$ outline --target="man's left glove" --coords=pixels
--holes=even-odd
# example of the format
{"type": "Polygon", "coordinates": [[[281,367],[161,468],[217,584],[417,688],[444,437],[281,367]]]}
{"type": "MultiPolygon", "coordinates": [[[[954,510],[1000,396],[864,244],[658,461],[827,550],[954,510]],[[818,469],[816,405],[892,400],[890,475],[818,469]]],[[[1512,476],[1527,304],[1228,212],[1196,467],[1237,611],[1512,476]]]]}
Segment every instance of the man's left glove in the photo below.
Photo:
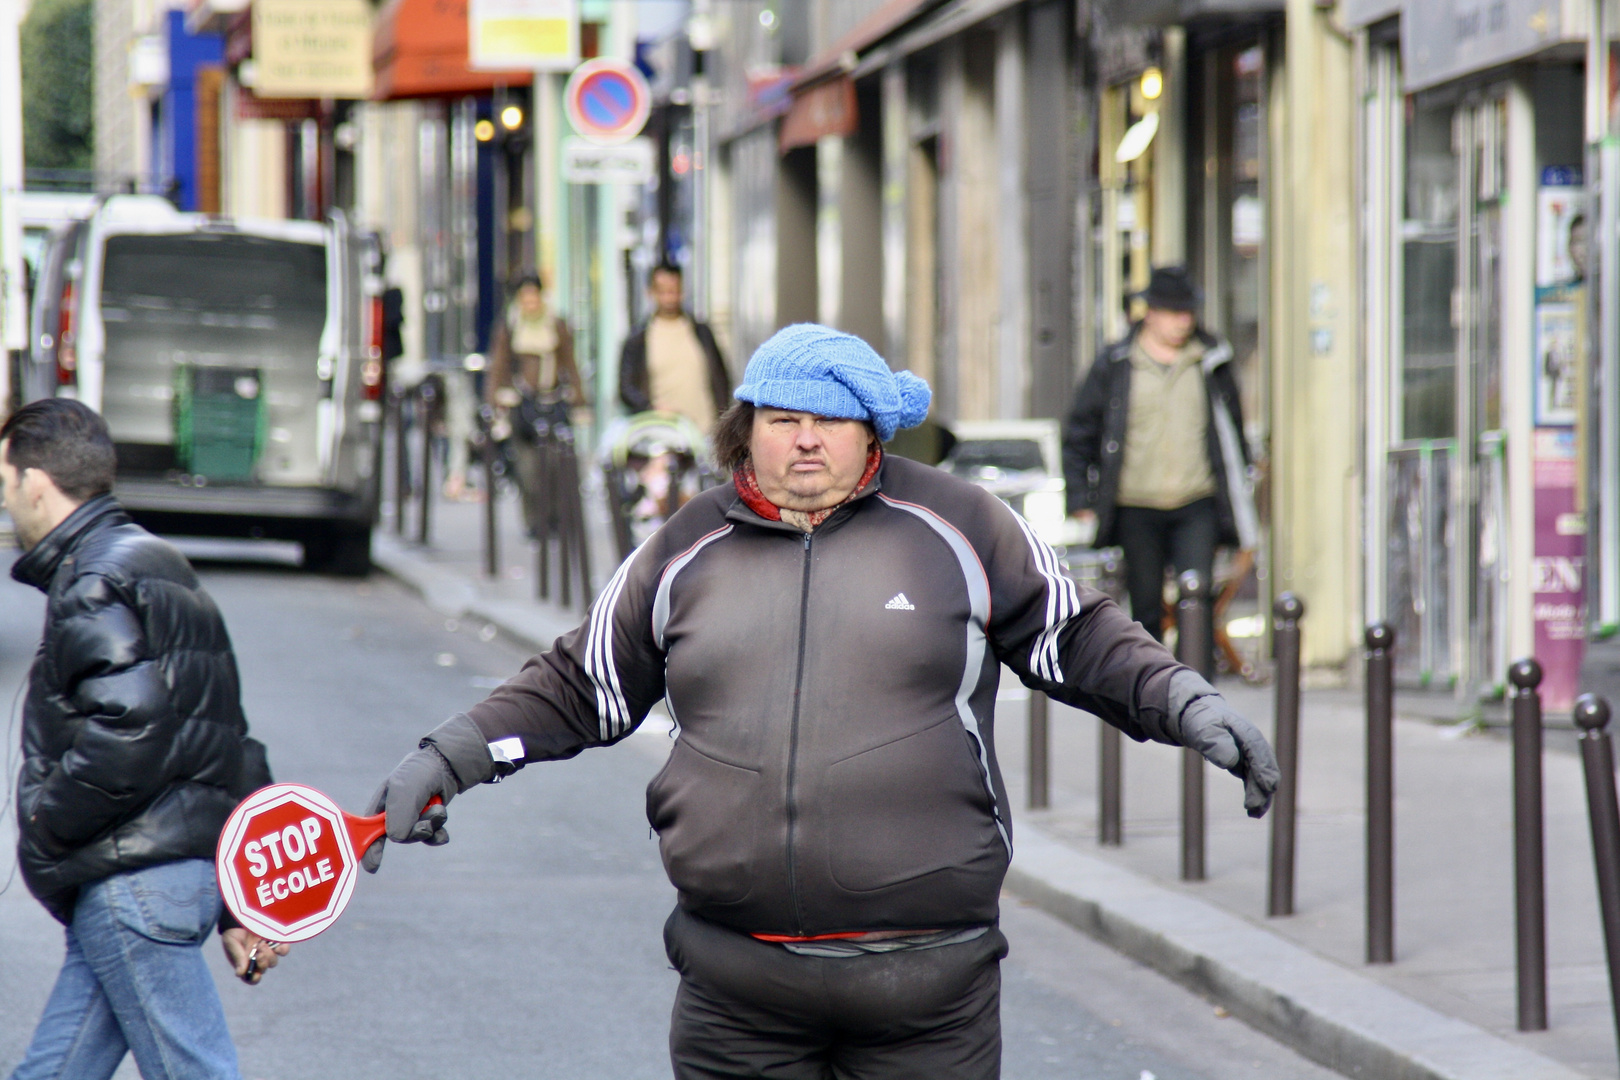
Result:
{"type": "MultiPolygon", "coordinates": [[[[492,758],[485,739],[467,716],[459,714],[442,724],[422,740],[418,749],[407,755],[379,787],[368,804],[366,814],[386,813],[386,839],[399,843],[423,842],[435,847],[448,842],[446,806],[453,797],[476,784],[504,775],[492,758]],[[436,795],[442,803],[427,805],[436,795]]],[[[368,872],[376,873],[382,859],[385,841],[379,839],[362,855],[361,864],[368,872]]]]}
{"type": "Polygon", "coordinates": [[[1180,744],[1198,751],[1206,760],[1243,780],[1245,787],[1245,809],[1252,818],[1265,815],[1280,780],[1280,771],[1269,743],[1255,726],[1235,711],[1218,692],[1193,671],[1184,670],[1176,673],[1170,687],[1172,711],[1180,744]]]}

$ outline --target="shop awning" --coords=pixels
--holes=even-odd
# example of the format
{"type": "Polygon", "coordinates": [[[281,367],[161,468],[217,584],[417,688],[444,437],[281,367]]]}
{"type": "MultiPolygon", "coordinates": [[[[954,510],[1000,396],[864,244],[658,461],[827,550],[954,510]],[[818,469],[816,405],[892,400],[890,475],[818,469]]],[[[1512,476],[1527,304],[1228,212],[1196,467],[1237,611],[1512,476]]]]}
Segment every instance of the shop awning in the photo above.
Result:
{"type": "Polygon", "coordinates": [[[187,32],[194,34],[224,32],[233,18],[248,9],[250,0],[191,0],[187,6],[186,23],[187,32]]]}
{"type": "Polygon", "coordinates": [[[1205,17],[1220,18],[1282,13],[1286,5],[1285,0],[1101,0],[1093,9],[1112,26],[1137,26],[1160,27],[1178,24],[1205,17]]]}
{"type": "Polygon", "coordinates": [[[941,4],[944,0],[886,0],[840,39],[801,68],[797,80],[799,86],[809,86],[845,69],[849,56],[859,54],[890,35],[920,15],[941,4]]]}
{"type": "Polygon", "coordinates": [[[235,96],[235,111],[237,120],[263,120],[296,121],[319,118],[321,114],[320,101],[310,99],[265,99],[257,97],[250,89],[239,88],[235,96]]]}
{"type": "Polygon", "coordinates": [[[849,74],[857,56],[925,13],[940,6],[945,0],[886,0],[836,42],[796,72],[791,85],[792,100],[782,120],[778,135],[779,152],[814,144],[820,137],[853,134],[859,126],[856,87],[849,74]]]}
{"type": "Polygon", "coordinates": [[[859,122],[856,87],[852,78],[842,76],[822,81],[794,95],[791,106],[781,122],[778,139],[780,152],[784,153],[794,148],[813,145],[824,136],[849,136],[858,130],[859,122]]]}
{"type": "Polygon", "coordinates": [[[469,66],[467,0],[389,0],[377,16],[373,44],[373,65],[376,76],[374,100],[387,100],[483,93],[501,87],[530,86],[533,76],[531,71],[474,71],[469,66]]]}

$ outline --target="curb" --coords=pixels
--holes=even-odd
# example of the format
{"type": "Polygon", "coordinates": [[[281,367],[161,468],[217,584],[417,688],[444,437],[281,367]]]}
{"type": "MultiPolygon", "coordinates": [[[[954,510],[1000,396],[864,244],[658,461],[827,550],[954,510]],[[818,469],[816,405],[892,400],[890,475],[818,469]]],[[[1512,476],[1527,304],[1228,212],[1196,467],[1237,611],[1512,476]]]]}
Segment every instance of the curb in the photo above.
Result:
{"type": "Polygon", "coordinates": [[[1165,888],[1103,860],[1079,852],[1024,823],[1007,881],[1008,890],[1102,942],[1228,1009],[1235,1016],[1314,1061],[1346,1075],[1394,1080],[1590,1080],[1585,1075],[1464,1021],[1443,1014],[1365,976],[1355,973],[1204,901],[1165,888]]]}
{"type": "MultiPolygon", "coordinates": [[[[1008,890],[1110,947],[1227,1008],[1234,1016],[1314,1061],[1349,1076],[1396,1080],[1591,1080],[1585,1075],[1461,1020],[1443,1014],[1361,974],[1351,971],[1204,901],[1158,885],[1131,872],[1067,846],[1027,823],[1020,825],[1016,853],[1006,881],[1008,890]]],[[[487,599],[462,573],[435,565],[421,549],[379,531],[373,537],[373,562],[446,617],[482,619],[514,643],[538,652],[575,627],[578,619],[533,601],[487,599]]]]}

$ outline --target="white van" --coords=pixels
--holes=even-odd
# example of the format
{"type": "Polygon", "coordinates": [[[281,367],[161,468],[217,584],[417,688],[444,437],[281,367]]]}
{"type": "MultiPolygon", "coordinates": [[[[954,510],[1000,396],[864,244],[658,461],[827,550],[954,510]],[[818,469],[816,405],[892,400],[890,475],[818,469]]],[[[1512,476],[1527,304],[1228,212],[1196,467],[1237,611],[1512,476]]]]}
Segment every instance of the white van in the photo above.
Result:
{"type": "Polygon", "coordinates": [[[118,498],[136,518],[157,531],[197,535],[261,537],[301,541],[307,567],[362,574],[369,566],[370,531],[377,517],[383,386],[380,251],[375,238],[355,231],[337,213],[327,222],[237,220],[177,211],[162,198],[115,195],[90,218],[70,258],[58,327],[35,329],[58,333],[56,393],[76,396],[104,414],[119,454],[118,498]]]}

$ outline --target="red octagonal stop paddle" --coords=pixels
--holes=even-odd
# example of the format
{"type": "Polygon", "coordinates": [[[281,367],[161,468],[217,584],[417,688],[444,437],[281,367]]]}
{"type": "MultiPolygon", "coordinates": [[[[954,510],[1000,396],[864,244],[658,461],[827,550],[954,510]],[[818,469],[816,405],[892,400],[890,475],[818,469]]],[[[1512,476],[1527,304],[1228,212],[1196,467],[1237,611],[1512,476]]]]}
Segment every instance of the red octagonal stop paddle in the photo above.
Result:
{"type": "MultiPolygon", "coordinates": [[[[306,785],[283,783],[261,788],[241,802],[223,827],[216,853],[216,865],[223,901],[245,928],[272,942],[305,941],[330,928],[348,904],[359,869],[359,858],[372,843],[385,835],[385,814],[362,817],[345,812],[323,793],[306,785]]],[[[436,795],[428,806],[442,802],[436,795]]]]}

